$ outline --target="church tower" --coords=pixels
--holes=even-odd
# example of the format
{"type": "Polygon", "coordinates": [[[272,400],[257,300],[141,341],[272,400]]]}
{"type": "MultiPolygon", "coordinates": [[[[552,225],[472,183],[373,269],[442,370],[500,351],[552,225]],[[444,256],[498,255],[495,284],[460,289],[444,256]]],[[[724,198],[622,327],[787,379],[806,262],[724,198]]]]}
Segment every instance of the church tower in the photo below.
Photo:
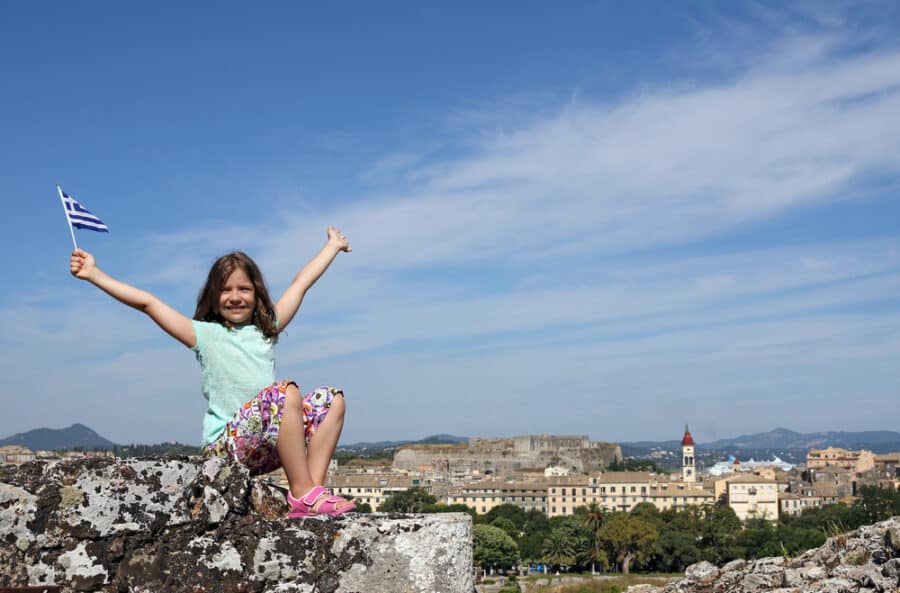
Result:
{"type": "Polygon", "coordinates": [[[686,424],[684,436],[681,443],[682,447],[682,478],[683,482],[696,482],[696,475],[694,455],[694,450],[695,444],[687,425],[686,424]]]}

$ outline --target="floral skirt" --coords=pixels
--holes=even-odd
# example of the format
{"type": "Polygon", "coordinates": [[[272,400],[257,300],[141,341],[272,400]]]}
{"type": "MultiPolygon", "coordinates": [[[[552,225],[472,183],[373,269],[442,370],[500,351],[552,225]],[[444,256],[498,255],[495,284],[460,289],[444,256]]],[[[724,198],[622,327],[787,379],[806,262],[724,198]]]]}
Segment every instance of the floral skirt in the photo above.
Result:
{"type": "MultiPolygon", "coordinates": [[[[286,392],[289,385],[297,385],[293,381],[285,380],[268,386],[243,405],[226,425],[225,430],[219,438],[203,448],[203,455],[223,457],[235,460],[250,469],[251,474],[263,474],[273,471],[282,465],[277,451],[277,443],[284,407],[286,392]]],[[[305,439],[307,444],[325,418],[335,397],[344,395],[341,389],[325,386],[318,388],[302,397],[303,405],[303,420],[305,428],[305,439]]]]}

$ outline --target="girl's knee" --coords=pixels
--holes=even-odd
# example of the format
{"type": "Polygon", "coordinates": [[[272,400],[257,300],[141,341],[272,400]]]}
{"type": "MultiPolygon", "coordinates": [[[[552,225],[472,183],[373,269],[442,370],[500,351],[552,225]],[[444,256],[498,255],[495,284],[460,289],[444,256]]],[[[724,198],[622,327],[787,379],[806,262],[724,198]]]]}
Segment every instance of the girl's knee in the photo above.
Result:
{"type": "Polygon", "coordinates": [[[346,402],[342,392],[338,392],[331,402],[329,409],[329,414],[333,414],[338,416],[343,417],[346,411],[346,402]]]}
{"type": "Polygon", "coordinates": [[[289,383],[285,392],[285,406],[294,407],[302,406],[302,396],[297,385],[294,383],[289,383]]]}

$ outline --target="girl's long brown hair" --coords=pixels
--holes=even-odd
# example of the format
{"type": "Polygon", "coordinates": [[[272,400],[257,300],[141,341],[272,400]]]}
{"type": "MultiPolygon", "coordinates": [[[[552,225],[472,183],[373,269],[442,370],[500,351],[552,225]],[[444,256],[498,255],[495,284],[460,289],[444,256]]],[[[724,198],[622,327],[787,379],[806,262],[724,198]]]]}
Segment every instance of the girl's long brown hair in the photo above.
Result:
{"type": "Polygon", "coordinates": [[[222,256],[212,265],[205,283],[198,295],[197,306],[193,319],[195,320],[220,323],[229,329],[233,326],[218,313],[219,293],[230,275],[237,269],[242,269],[250,279],[254,286],[256,300],[251,322],[259,328],[265,337],[276,340],[279,332],[276,326],[274,306],[268,292],[261,272],[255,262],[243,252],[235,251],[222,256]]]}

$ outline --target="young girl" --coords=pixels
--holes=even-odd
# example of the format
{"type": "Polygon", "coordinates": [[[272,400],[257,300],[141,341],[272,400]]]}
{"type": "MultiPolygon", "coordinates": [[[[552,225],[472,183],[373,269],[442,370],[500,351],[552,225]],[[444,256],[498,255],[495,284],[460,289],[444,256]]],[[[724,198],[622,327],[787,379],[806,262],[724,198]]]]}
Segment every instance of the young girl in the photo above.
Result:
{"type": "Polygon", "coordinates": [[[342,390],[323,386],[303,397],[293,380],[275,381],[274,347],[279,335],[294,317],[308,289],[319,279],[340,251],[351,252],[348,242],[338,229],[328,226],[326,244],[316,256],[300,270],[278,301],[273,305],[257,265],[241,251],[221,256],[213,265],[200,292],[192,321],[153,295],[108,276],[98,268],[92,255],[78,248],[71,254],[70,271],[76,277],[88,281],[121,302],[145,313],[167,333],[195,352],[201,367],[204,397],[209,401],[203,424],[203,450],[206,455],[228,457],[248,467],[253,474],[267,473],[283,465],[289,484],[290,517],[338,515],[354,509],[356,505],[324,489],[323,482],[342,428],[345,406],[342,390]]]}

